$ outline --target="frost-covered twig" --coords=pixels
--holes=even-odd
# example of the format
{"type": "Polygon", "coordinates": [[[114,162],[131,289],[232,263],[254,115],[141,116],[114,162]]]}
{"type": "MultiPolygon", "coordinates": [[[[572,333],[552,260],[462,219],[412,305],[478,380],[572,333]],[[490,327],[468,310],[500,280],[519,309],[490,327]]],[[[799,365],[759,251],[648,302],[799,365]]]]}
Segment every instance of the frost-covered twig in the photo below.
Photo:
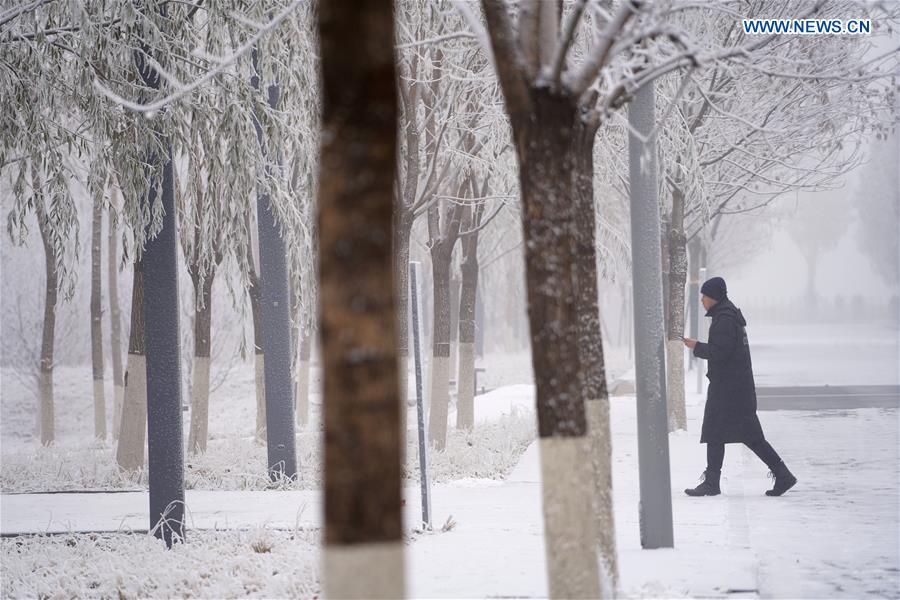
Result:
{"type": "Polygon", "coordinates": [[[130,110],[151,116],[164,107],[199,89],[218,75],[222,73],[224,69],[234,63],[237,59],[251,51],[256,44],[270,31],[276,27],[294,11],[304,0],[291,0],[293,1],[280,11],[267,23],[245,42],[229,55],[216,61],[217,65],[195,80],[187,84],[180,84],[180,88],[176,92],[158,100],[147,104],[131,101],[112,91],[95,78],[93,84],[96,89],[111,100],[130,110]]]}

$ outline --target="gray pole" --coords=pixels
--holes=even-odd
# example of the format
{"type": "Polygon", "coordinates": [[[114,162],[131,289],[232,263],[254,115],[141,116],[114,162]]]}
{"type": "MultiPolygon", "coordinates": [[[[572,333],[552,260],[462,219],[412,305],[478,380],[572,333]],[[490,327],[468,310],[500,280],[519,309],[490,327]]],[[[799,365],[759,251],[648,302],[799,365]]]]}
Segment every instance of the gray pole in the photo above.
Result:
{"type": "MultiPolygon", "coordinates": [[[[262,342],[263,347],[266,414],[267,456],[270,479],[275,480],[281,477],[293,478],[297,474],[295,444],[293,390],[291,374],[291,335],[290,302],[286,258],[286,248],[280,232],[276,216],[267,193],[260,193],[257,198],[257,219],[258,223],[260,276],[262,291],[261,307],[263,331],[262,342]]],[[[268,102],[271,107],[277,106],[279,92],[277,85],[270,85],[268,89],[268,102]]],[[[258,119],[254,113],[254,124],[259,142],[265,154],[266,150],[264,135],[258,119]]],[[[252,56],[254,66],[253,87],[259,90],[260,84],[257,68],[258,53],[254,48],[252,56]]]]}
{"type": "MultiPolygon", "coordinates": [[[[147,241],[142,259],[144,288],[143,310],[145,327],[150,526],[157,538],[163,539],[169,548],[175,540],[184,538],[184,481],[179,319],[176,246],[173,166],[171,160],[171,146],[167,145],[164,161],[161,193],[152,185],[148,199],[150,205],[160,195],[164,213],[162,227],[156,237],[147,241]]],[[[159,156],[152,156],[151,163],[159,162],[159,156]]]]}
{"type": "Polygon", "coordinates": [[[660,212],[658,195],[655,139],[647,139],[655,127],[654,88],[651,82],[637,90],[629,107],[629,122],[634,131],[648,141],[641,141],[633,132],[629,134],[632,257],[634,289],[633,296],[634,316],[640,503],[639,515],[641,544],[645,549],[673,547],[672,505],[669,460],[667,409],[664,384],[664,340],[660,232],[660,212]]]}
{"type": "Polygon", "coordinates": [[[418,305],[420,293],[418,280],[419,276],[420,262],[414,261],[409,263],[410,311],[412,322],[413,349],[415,369],[418,443],[420,474],[422,521],[428,529],[432,529],[431,512],[430,481],[428,471],[426,428],[423,398],[422,361],[420,342],[420,323],[418,305]]]}
{"type": "MultiPolygon", "coordinates": [[[[163,209],[162,227],[155,237],[146,241],[142,257],[143,293],[142,312],[146,325],[144,336],[146,364],[148,467],[150,530],[170,548],[175,540],[184,540],[184,477],[179,316],[174,180],[171,143],[164,137],[164,157],[151,150],[148,160],[148,170],[162,163],[162,181],[148,189],[147,208],[159,198],[163,209]]],[[[147,43],[133,54],[138,73],[144,84],[151,89],[160,90],[160,76],[146,60],[151,51],[147,43]]],[[[166,17],[166,9],[163,4],[159,9],[161,16],[166,17]]]]}
{"type": "Polygon", "coordinates": [[[261,194],[257,201],[259,240],[260,277],[262,289],[262,305],[263,343],[268,463],[271,478],[275,480],[281,476],[293,478],[297,471],[296,465],[293,408],[293,389],[291,377],[291,335],[285,247],[278,230],[278,225],[267,194],[261,194]]]}

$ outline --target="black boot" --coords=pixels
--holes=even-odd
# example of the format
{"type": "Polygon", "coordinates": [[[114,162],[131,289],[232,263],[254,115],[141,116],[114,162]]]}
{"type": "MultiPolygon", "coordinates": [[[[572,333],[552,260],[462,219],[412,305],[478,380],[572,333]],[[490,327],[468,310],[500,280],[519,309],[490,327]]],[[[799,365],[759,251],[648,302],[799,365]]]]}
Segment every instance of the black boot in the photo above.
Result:
{"type": "Polygon", "coordinates": [[[788,469],[783,461],[780,461],[769,474],[775,478],[773,489],[765,491],[767,496],[780,496],[789,490],[797,483],[797,479],[788,469]]]}
{"type": "Polygon", "coordinates": [[[720,470],[715,470],[707,469],[703,475],[703,481],[697,487],[690,489],[684,489],[685,493],[690,496],[714,496],[720,494],[720,470]]]}

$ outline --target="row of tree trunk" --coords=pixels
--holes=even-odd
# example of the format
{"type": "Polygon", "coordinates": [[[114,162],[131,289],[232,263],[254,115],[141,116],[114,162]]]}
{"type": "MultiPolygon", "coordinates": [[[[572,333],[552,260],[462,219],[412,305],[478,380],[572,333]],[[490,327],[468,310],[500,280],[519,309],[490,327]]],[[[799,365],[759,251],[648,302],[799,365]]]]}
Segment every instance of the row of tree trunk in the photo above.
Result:
{"type": "MultiPolygon", "coordinates": [[[[148,155],[146,169],[151,183],[147,203],[159,200],[163,209],[162,227],[148,242],[135,263],[128,368],[122,379],[124,390],[120,417],[114,408],[114,426],[118,434],[117,461],[122,468],[133,471],[143,468],[145,434],[148,445],[151,529],[169,545],[184,536],[184,494],[177,256],[174,171],[171,145],[161,133],[157,146],[148,155]],[[148,174],[158,169],[162,174],[155,184],[148,174]]],[[[259,310],[254,310],[255,347],[271,356],[265,368],[265,428],[270,476],[274,479],[296,476],[293,387],[291,381],[291,348],[286,253],[274,210],[266,194],[260,193],[258,205],[261,270],[253,285],[259,310]]],[[[189,439],[191,451],[204,451],[207,439],[211,334],[212,283],[222,254],[218,253],[209,273],[199,271],[199,242],[188,267],[196,293],[193,408],[189,439]]],[[[41,439],[45,445],[53,442],[53,344],[58,288],[57,258],[60,251],[54,244],[42,192],[40,172],[37,161],[31,161],[34,204],[46,256],[47,279],[43,341],[39,379],[41,439]]],[[[99,184],[96,177],[90,181],[93,194],[91,254],[91,334],[96,438],[105,439],[107,419],[104,393],[101,296],[101,268],[102,216],[107,177],[99,184]]],[[[109,271],[111,315],[118,319],[116,236],[111,202],[109,230],[109,271]]],[[[160,77],[147,59],[148,49],[145,45],[134,52],[139,75],[149,89],[159,89],[160,77]]],[[[118,322],[112,325],[113,356],[118,356],[118,322]]],[[[121,360],[114,357],[114,389],[118,388],[121,360]]],[[[268,88],[270,107],[278,102],[277,85],[268,88]]],[[[255,122],[260,143],[265,148],[261,127],[255,122]]]]}

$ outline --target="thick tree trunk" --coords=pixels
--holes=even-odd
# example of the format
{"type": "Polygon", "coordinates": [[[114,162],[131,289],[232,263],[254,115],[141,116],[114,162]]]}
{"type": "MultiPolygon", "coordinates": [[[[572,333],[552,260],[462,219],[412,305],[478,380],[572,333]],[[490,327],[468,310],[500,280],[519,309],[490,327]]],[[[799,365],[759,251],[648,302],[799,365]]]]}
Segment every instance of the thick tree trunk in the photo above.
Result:
{"type": "Polygon", "coordinates": [[[667,383],[669,431],[686,430],[684,347],[681,340],[685,327],[685,288],[687,277],[687,240],[684,230],[684,194],[676,188],[673,192],[672,203],[672,215],[668,231],[667,243],[669,276],[665,291],[667,302],[667,383]]]}
{"type": "Polygon", "coordinates": [[[113,401],[113,412],[112,435],[114,440],[119,440],[124,394],[124,387],[121,348],[121,311],[118,296],[118,267],[117,244],[118,239],[113,212],[117,207],[118,203],[117,186],[111,185],[110,189],[111,197],[108,215],[108,290],[110,313],[110,340],[114,390],[113,401]]]}
{"type": "Polygon", "coordinates": [[[530,89],[533,110],[528,123],[515,123],[523,208],[523,222],[529,321],[540,440],[545,538],[550,597],[596,597],[600,596],[596,538],[593,519],[594,503],[593,475],[588,461],[583,459],[592,453],[580,380],[581,368],[575,282],[576,231],[574,205],[577,151],[572,140],[576,111],[575,101],[544,88],[530,89]]]}
{"type": "Polygon", "coordinates": [[[450,284],[450,255],[452,248],[448,251],[443,242],[432,249],[433,297],[432,360],[430,388],[429,443],[441,451],[445,448],[448,424],[449,396],[451,309],[450,284]]]}
{"type": "Polygon", "coordinates": [[[319,208],[321,323],[325,402],[325,596],[333,598],[399,598],[405,595],[401,498],[401,443],[397,357],[397,320],[392,252],[392,194],[396,141],[396,84],[394,75],[392,3],[386,1],[362,3],[334,0],[320,5],[320,30],[324,101],[319,208]]]}
{"type": "Polygon", "coordinates": [[[599,548],[601,592],[604,597],[612,597],[616,591],[618,577],[612,491],[612,456],[608,390],[606,381],[602,334],[599,309],[595,235],[596,219],[593,184],[594,174],[593,147],[599,121],[577,119],[575,133],[575,156],[577,172],[573,200],[575,205],[576,243],[575,263],[579,353],[581,364],[581,390],[587,416],[594,484],[594,505],[595,531],[599,548]]]}
{"type": "Polygon", "coordinates": [[[194,348],[194,362],[188,449],[192,454],[205,452],[207,447],[209,409],[212,305],[211,293],[215,272],[212,268],[201,281],[198,267],[193,270],[192,279],[195,295],[194,348]]]}
{"type": "Polygon", "coordinates": [[[53,379],[56,308],[58,300],[58,275],[55,251],[52,240],[52,234],[45,209],[41,181],[37,166],[32,162],[32,181],[34,192],[34,204],[45,257],[45,298],[40,361],[38,379],[39,401],[39,432],[43,446],[51,445],[55,438],[54,407],[54,388],[53,379]]]}
{"type": "Polygon", "coordinates": [[[132,472],[142,469],[144,465],[144,451],[146,438],[147,414],[146,362],[145,351],[143,304],[143,268],[142,261],[136,260],[133,266],[133,279],[129,343],[126,371],[124,381],[124,396],[116,458],[120,468],[132,472]]]}
{"type": "MultiPolygon", "coordinates": [[[[147,412],[150,504],[150,529],[169,546],[184,537],[184,476],[180,349],[176,232],[172,154],[171,146],[166,143],[161,191],[152,186],[148,201],[152,203],[159,192],[164,212],[162,227],[156,237],[147,241],[142,261],[144,282],[149,292],[143,302],[145,323],[154,324],[145,330],[146,342],[147,412]]],[[[159,159],[152,157],[151,164],[159,159]]]]}
{"type": "Polygon", "coordinates": [[[93,200],[92,221],[91,258],[91,295],[90,302],[92,367],[94,414],[94,434],[97,439],[106,440],[106,414],[104,384],[104,365],[103,361],[101,284],[102,280],[102,226],[103,200],[102,191],[93,200]]]}
{"type": "Polygon", "coordinates": [[[478,233],[474,232],[462,239],[463,255],[461,269],[462,275],[459,301],[458,336],[459,358],[457,384],[457,421],[455,426],[459,429],[470,430],[474,428],[475,349],[476,311],[477,290],[479,267],[477,252],[478,233]]]}

